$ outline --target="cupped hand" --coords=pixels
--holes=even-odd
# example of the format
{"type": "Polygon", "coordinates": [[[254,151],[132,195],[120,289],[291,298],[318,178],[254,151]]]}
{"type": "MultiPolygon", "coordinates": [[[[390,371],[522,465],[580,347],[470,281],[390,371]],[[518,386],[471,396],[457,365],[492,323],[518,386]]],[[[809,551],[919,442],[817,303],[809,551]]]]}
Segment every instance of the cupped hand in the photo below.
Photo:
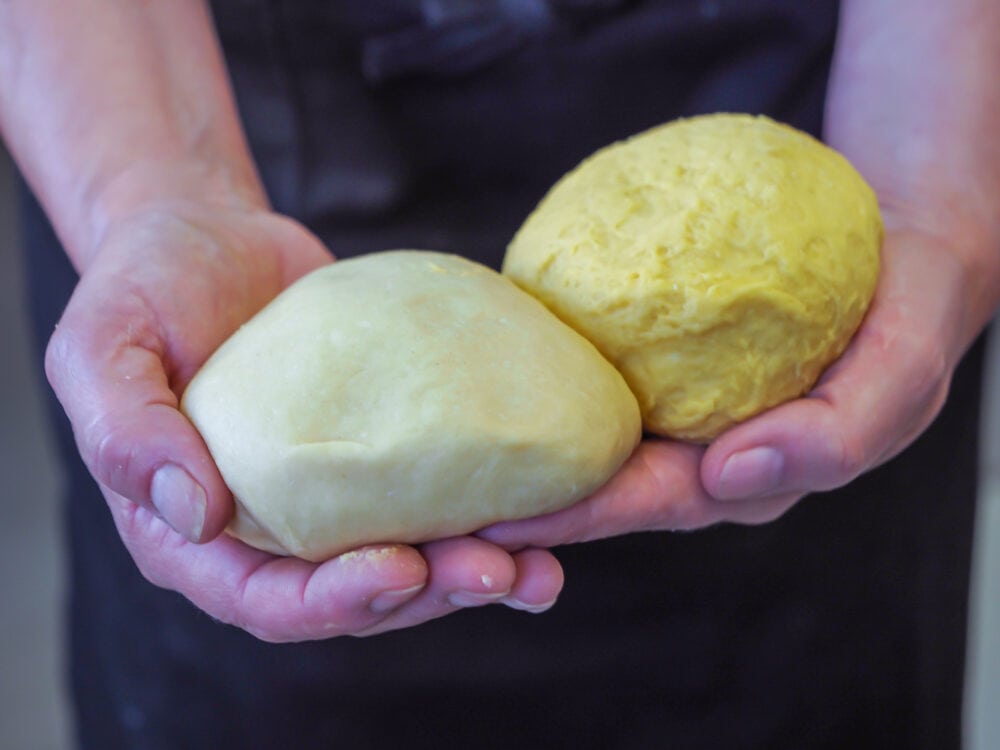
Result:
{"type": "Polygon", "coordinates": [[[411,626],[464,607],[496,602],[538,612],[552,604],[562,585],[562,570],[549,552],[533,549],[511,554],[486,541],[470,537],[442,540],[418,548],[386,544],[351,552],[321,564],[268,555],[222,533],[233,512],[233,500],[199,434],[178,409],[181,392],[203,362],[237,328],[296,278],[332,260],[319,241],[297,223],[262,208],[212,204],[182,199],[159,205],[154,203],[108,225],[46,350],[46,372],[70,419],[82,457],[103,491],[122,539],[140,570],[154,583],[178,591],[210,615],[271,641],[306,640],[345,634],[366,634],[411,626]]]}
{"type": "Polygon", "coordinates": [[[867,316],[847,350],[805,397],[780,405],[723,433],[706,448],[660,439],[645,440],[618,473],[597,493],[571,508],[530,520],[498,524],[480,532],[480,537],[514,550],[529,545],[549,546],[649,530],[694,529],[722,522],[763,523],[779,517],[809,492],[838,488],[899,453],[931,423],[945,401],[952,372],[983,321],[970,320],[968,293],[972,271],[958,261],[959,255],[942,239],[923,232],[893,228],[885,235],[880,282],[867,316]]]}

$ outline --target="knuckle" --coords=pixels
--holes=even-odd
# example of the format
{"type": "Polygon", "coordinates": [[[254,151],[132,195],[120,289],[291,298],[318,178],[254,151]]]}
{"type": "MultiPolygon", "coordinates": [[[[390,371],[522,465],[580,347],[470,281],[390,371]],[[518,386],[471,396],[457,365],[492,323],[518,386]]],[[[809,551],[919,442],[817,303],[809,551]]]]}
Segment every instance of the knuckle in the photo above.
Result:
{"type": "Polygon", "coordinates": [[[838,484],[846,484],[859,476],[866,470],[868,463],[867,454],[860,442],[841,436],[838,444],[837,457],[835,462],[836,470],[840,480],[838,484]]]}
{"type": "MultiPolygon", "coordinates": [[[[243,616],[228,623],[246,632],[258,640],[271,644],[280,644],[298,642],[312,639],[318,636],[299,628],[272,622],[261,622],[259,617],[243,616]]],[[[330,637],[338,633],[329,633],[330,637]]]]}
{"type": "Polygon", "coordinates": [[[160,553],[166,548],[170,541],[170,532],[167,526],[152,514],[129,500],[120,498],[112,509],[119,533],[139,572],[148,582],[160,588],[176,590],[176,566],[171,565],[160,553]]]}
{"type": "Polygon", "coordinates": [[[633,514],[632,524],[633,530],[687,530],[704,527],[724,520],[724,505],[720,506],[712,500],[701,483],[697,468],[703,448],[685,448],[675,445],[658,444],[654,447],[659,451],[669,451],[671,455],[660,455],[644,452],[638,454],[639,464],[643,470],[638,477],[634,492],[629,492],[623,499],[624,506],[633,514]],[[677,464],[675,459],[681,450],[688,451],[687,461],[677,464]]]}
{"type": "Polygon", "coordinates": [[[81,454],[94,476],[105,485],[134,499],[127,485],[127,480],[136,462],[139,446],[131,437],[123,425],[110,423],[107,418],[101,418],[81,428],[78,440],[81,454]]]}
{"type": "Polygon", "coordinates": [[[151,564],[147,561],[143,559],[135,559],[136,567],[147,582],[159,588],[166,589],[172,589],[171,584],[171,580],[166,573],[163,566],[151,564]]]}
{"type": "Polygon", "coordinates": [[[237,622],[232,624],[248,633],[255,638],[263,642],[273,644],[281,644],[287,640],[280,637],[277,632],[269,628],[248,623],[241,623],[237,622]]]}
{"type": "Polygon", "coordinates": [[[55,329],[49,339],[45,350],[43,362],[45,374],[48,381],[56,391],[59,395],[64,379],[64,373],[71,369],[71,364],[76,357],[77,345],[75,337],[70,334],[66,326],[59,324],[55,329]]]}
{"type": "Polygon", "coordinates": [[[951,374],[951,364],[949,356],[935,341],[925,340],[917,345],[914,357],[916,366],[911,370],[913,376],[912,391],[917,401],[930,405],[942,402],[950,384],[951,374]]]}
{"type": "Polygon", "coordinates": [[[743,522],[748,525],[764,525],[775,521],[779,519],[805,496],[801,493],[792,493],[765,499],[753,504],[748,517],[743,522]]]}

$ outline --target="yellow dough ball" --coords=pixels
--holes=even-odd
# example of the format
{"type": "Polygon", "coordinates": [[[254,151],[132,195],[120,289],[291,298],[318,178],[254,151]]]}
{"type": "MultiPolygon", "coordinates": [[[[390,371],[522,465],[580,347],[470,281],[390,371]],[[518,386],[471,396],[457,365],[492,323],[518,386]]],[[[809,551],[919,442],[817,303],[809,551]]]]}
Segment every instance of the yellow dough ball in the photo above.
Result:
{"type": "Polygon", "coordinates": [[[620,370],[640,402],[645,430],[701,443],[732,425],[808,391],[828,365],[841,354],[867,311],[878,275],[882,225],[875,194],[844,157],[805,133],[760,116],[720,114],[675,121],[600,150],[557,183],[514,237],[506,255],[503,272],[588,339],[620,370]]]}

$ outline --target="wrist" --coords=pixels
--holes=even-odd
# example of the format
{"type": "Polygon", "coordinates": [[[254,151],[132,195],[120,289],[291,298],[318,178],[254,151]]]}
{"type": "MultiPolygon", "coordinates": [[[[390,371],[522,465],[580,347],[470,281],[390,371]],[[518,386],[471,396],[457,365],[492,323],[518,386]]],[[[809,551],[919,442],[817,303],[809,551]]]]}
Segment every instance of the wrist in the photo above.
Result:
{"type": "Polygon", "coordinates": [[[79,242],[69,251],[79,271],[87,267],[110,229],[138,214],[152,212],[189,213],[195,205],[199,212],[208,209],[246,211],[265,210],[269,208],[265,193],[251,164],[232,165],[191,159],[172,162],[160,161],[145,161],[131,164],[106,179],[94,183],[84,192],[82,218],[83,226],[73,233],[79,242]]]}

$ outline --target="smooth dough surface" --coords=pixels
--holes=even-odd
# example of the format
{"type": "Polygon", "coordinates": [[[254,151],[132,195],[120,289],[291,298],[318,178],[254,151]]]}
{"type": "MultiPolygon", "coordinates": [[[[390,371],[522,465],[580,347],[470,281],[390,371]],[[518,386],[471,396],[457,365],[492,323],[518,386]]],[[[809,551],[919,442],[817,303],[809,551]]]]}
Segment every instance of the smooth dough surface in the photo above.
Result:
{"type": "Polygon", "coordinates": [[[806,134],[763,117],[718,114],[676,121],[598,151],[557,183],[519,230],[508,249],[503,271],[586,337],[622,372],[640,403],[647,431],[703,443],[736,423],[809,390],[826,367],[841,354],[863,318],[872,297],[878,275],[882,225],[875,194],[844,157],[806,134]]]}
{"type": "Polygon", "coordinates": [[[229,531],[250,544],[277,553],[318,561],[371,542],[413,543],[472,531],[490,523],[552,511],[575,502],[603,484],[627,458],[641,436],[639,407],[621,376],[594,347],[498,272],[456,256],[422,251],[390,251],[334,263],[299,280],[224,343],[191,382],[181,404],[206,441],[239,506],[229,531]]]}

